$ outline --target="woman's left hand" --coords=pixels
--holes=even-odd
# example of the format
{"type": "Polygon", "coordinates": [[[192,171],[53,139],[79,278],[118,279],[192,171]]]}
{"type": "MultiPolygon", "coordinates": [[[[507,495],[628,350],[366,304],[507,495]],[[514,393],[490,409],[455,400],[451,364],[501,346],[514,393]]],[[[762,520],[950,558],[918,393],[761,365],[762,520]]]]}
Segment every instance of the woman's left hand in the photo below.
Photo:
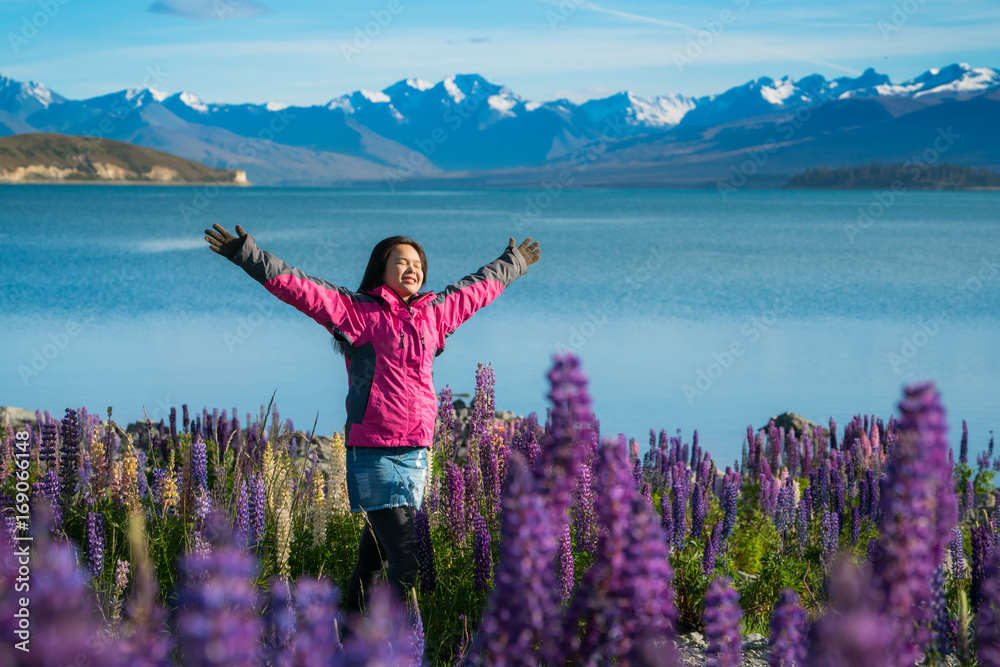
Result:
{"type": "MultiPolygon", "coordinates": [[[[531,243],[532,239],[528,236],[517,248],[524,257],[527,265],[529,266],[537,262],[540,257],[539,242],[531,243]]],[[[515,248],[515,239],[510,236],[508,249],[515,248]]]]}

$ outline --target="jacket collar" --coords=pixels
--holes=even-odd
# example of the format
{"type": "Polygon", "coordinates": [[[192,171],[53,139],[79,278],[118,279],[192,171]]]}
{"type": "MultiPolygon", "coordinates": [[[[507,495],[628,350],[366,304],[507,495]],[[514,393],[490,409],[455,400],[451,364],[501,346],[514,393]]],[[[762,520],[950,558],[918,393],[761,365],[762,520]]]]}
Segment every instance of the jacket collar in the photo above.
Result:
{"type": "Polygon", "coordinates": [[[410,311],[415,307],[424,307],[436,296],[433,291],[423,293],[419,293],[413,296],[408,303],[403,301],[391,288],[384,284],[376,288],[366,291],[365,293],[379,298],[387,304],[393,312],[403,312],[410,311]]]}

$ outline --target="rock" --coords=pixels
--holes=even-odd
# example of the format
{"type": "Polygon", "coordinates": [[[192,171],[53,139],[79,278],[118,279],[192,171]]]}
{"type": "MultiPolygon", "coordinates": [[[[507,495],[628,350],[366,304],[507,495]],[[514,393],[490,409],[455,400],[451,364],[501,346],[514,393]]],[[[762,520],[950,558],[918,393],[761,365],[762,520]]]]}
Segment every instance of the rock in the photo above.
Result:
{"type": "MultiPolygon", "coordinates": [[[[786,433],[793,429],[797,438],[801,439],[803,431],[807,427],[810,431],[820,425],[807,419],[803,416],[795,413],[786,412],[772,417],[771,417],[768,423],[773,420],[777,428],[784,428],[786,433]]],[[[828,435],[828,430],[824,428],[824,432],[828,435]]],[[[758,430],[766,430],[766,425],[764,428],[758,430]]]]}
{"type": "Polygon", "coordinates": [[[6,425],[8,418],[13,431],[23,430],[25,424],[29,422],[35,423],[36,419],[36,415],[34,411],[16,407],[8,406],[4,406],[0,412],[0,424],[6,425]]]}
{"type": "Polygon", "coordinates": [[[981,509],[991,509],[996,507],[996,497],[991,493],[981,493],[976,495],[974,501],[974,507],[977,512],[981,509]]]}

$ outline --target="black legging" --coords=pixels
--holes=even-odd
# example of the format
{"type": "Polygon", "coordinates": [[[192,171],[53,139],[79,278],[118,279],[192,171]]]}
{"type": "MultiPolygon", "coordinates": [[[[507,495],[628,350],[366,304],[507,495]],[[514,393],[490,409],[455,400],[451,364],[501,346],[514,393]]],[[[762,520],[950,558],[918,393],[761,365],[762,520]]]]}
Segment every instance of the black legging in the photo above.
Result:
{"type": "Polygon", "coordinates": [[[349,582],[344,606],[347,611],[360,611],[370,589],[383,570],[383,561],[388,561],[385,570],[386,577],[401,600],[407,599],[408,589],[416,584],[418,569],[415,528],[415,509],[411,505],[367,511],[368,520],[359,543],[358,560],[349,582]]]}

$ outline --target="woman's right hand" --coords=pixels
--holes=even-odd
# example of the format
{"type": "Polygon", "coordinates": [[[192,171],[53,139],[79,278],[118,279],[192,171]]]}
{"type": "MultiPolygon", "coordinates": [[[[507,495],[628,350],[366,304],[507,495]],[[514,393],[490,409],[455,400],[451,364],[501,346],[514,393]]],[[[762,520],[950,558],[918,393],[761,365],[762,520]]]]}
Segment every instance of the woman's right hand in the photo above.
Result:
{"type": "Polygon", "coordinates": [[[235,257],[247,234],[238,223],[235,228],[239,237],[235,237],[219,224],[215,223],[213,226],[216,231],[205,230],[206,238],[210,245],[211,250],[229,259],[235,257]]]}

